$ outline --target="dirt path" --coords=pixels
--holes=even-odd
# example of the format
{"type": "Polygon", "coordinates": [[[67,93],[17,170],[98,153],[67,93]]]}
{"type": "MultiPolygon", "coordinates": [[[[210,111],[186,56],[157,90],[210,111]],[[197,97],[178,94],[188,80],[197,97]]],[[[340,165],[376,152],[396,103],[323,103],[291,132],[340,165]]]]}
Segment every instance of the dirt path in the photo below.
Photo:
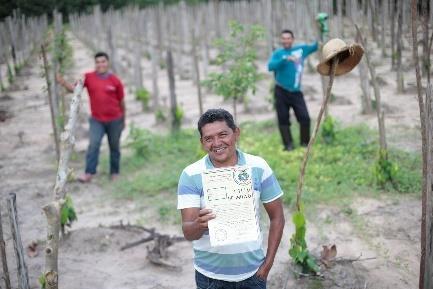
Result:
{"type": "MultiPolygon", "coordinates": [[[[146,249],[144,245],[120,253],[119,248],[127,242],[140,238],[140,234],[104,228],[98,226],[116,224],[120,221],[135,223],[145,220],[167,233],[180,234],[180,226],[155,221],[152,205],[139,204],[126,200],[113,200],[101,185],[107,175],[101,174],[94,183],[88,185],[70,184],[68,188],[78,209],[78,222],[74,224],[71,233],[62,243],[60,257],[60,288],[129,288],[174,288],[179,289],[194,288],[191,244],[187,242],[175,244],[170,250],[170,261],[179,265],[183,272],[173,272],[150,264],[146,259],[146,249]]],[[[322,206],[309,217],[308,233],[310,249],[318,255],[323,244],[337,243],[339,256],[346,258],[367,258],[372,257],[376,259],[336,265],[319,287],[314,287],[314,280],[297,280],[291,275],[289,281],[293,288],[346,288],[409,289],[416,288],[418,269],[420,201],[411,197],[384,197],[377,199],[355,199],[347,210],[322,206]]],[[[50,198],[55,175],[55,155],[51,137],[50,115],[43,89],[44,82],[40,77],[40,60],[35,56],[30,67],[25,68],[18,77],[16,90],[1,95],[0,105],[12,112],[13,117],[0,124],[0,194],[2,201],[9,192],[16,192],[23,241],[26,246],[33,240],[43,240],[45,236],[45,218],[40,209],[50,198]]],[[[418,122],[415,101],[410,95],[395,95],[391,84],[393,80],[383,65],[377,71],[388,83],[383,90],[384,101],[393,109],[387,120],[395,144],[407,149],[416,150],[419,144],[402,137],[397,132],[413,134],[418,122]]],[[[359,116],[359,91],[357,76],[351,74],[336,81],[335,94],[348,100],[345,105],[331,104],[331,113],[340,119],[344,125],[364,122],[375,127],[375,116],[359,116]]],[[[287,226],[274,268],[270,274],[269,289],[281,288],[289,267],[288,246],[293,227],[287,210],[287,226]]],[[[178,81],[179,101],[188,113],[184,126],[194,126],[197,114],[195,100],[195,89],[190,81],[178,81]]],[[[77,39],[70,36],[74,54],[73,78],[93,67],[92,53],[77,39]]],[[[77,156],[73,164],[77,173],[81,173],[86,145],[88,105],[85,93],[78,135],[77,156]]],[[[161,126],[156,126],[153,114],[140,112],[140,105],[128,93],[127,98],[129,121],[154,130],[160,130],[161,126]]],[[[263,108],[259,114],[251,114],[241,111],[240,118],[244,120],[274,119],[274,113],[264,108],[268,105],[265,96],[270,85],[265,81],[259,88],[258,95],[263,97],[253,105],[263,108]]],[[[32,288],[38,288],[37,278],[43,269],[43,251],[35,258],[27,258],[32,288]]],[[[317,74],[306,74],[303,80],[307,91],[321,91],[317,74]]],[[[320,99],[311,99],[311,93],[306,93],[312,116],[318,111],[320,99]]],[[[220,97],[206,96],[205,107],[220,106],[220,97]]],[[[161,95],[167,95],[165,74],[161,72],[161,95]]],[[[150,66],[144,62],[144,76],[149,80],[150,66]]],[[[16,278],[11,261],[12,277],[16,278]]],[[[106,153],[105,142],[102,153],[106,153]]],[[[230,108],[230,104],[221,105],[230,108]]]]}

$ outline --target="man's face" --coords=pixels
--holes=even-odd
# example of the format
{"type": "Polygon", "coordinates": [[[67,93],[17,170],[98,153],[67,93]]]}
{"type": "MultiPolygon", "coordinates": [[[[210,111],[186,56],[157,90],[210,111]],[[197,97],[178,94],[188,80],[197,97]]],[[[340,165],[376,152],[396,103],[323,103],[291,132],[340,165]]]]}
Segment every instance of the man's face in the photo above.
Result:
{"type": "Polygon", "coordinates": [[[233,131],[227,124],[225,121],[215,121],[215,122],[204,125],[201,130],[202,132],[201,142],[204,150],[208,153],[211,160],[216,167],[235,165],[237,163],[230,163],[234,160],[236,160],[236,143],[239,137],[240,133],[239,127],[233,131]]]}
{"type": "Polygon", "coordinates": [[[287,48],[291,48],[293,44],[294,40],[294,38],[291,33],[282,33],[281,36],[281,43],[283,47],[287,49],[287,48]]]}
{"type": "Polygon", "coordinates": [[[109,69],[109,62],[107,58],[103,56],[102,56],[95,58],[95,69],[97,73],[102,74],[106,73],[109,69]]]}

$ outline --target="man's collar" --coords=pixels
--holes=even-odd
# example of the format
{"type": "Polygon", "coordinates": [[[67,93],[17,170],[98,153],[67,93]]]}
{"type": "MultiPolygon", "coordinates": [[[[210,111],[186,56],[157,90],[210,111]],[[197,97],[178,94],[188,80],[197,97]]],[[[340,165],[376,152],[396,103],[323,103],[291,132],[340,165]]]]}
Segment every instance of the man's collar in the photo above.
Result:
{"type": "MultiPolygon", "coordinates": [[[[241,166],[246,164],[246,161],[244,153],[238,149],[236,149],[237,156],[238,158],[236,166],[241,166]]],[[[206,155],[205,159],[206,169],[214,169],[215,167],[210,159],[209,155],[206,155]]]]}

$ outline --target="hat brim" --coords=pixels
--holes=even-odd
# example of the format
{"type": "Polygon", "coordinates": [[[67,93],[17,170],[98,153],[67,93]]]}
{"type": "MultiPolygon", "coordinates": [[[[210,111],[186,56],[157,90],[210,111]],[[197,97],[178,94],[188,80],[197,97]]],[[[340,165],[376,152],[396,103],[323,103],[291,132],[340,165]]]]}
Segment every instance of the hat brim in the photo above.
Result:
{"type": "Polygon", "coordinates": [[[319,63],[317,67],[317,71],[322,75],[329,76],[330,72],[331,64],[333,58],[338,56],[340,58],[338,65],[336,69],[335,76],[343,75],[349,72],[359,63],[363,56],[364,50],[359,44],[353,44],[348,46],[341,50],[329,56],[324,60],[320,63],[319,63]]]}

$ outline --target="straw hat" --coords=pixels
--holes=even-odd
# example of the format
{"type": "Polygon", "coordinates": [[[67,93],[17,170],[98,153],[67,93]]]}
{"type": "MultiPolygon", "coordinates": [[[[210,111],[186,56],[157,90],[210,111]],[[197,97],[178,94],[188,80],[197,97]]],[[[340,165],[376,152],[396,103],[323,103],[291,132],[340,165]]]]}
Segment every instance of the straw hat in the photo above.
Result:
{"type": "Polygon", "coordinates": [[[323,46],[322,51],[322,61],[318,64],[317,69],[318,72],[323,75],[329,75],[332,61],[331,61],[335,56],[339,57],[339,60],[335,75],[338,76],[350,72],[360,61],[363,55],[364,50],[361,46],[357,44],[347,45],[343,40],[336,38],[330,40],[323,46]]]}

